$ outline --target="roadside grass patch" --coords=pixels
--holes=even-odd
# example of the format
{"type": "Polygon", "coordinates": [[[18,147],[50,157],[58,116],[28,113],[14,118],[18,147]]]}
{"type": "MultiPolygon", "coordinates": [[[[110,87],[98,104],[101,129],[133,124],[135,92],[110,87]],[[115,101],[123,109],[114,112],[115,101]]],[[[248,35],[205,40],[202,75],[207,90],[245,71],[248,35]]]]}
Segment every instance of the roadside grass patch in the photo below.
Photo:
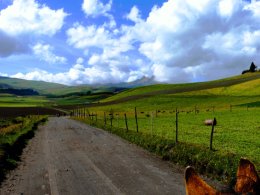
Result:
{"type": "Polygon", "coordinates": [[[11,128],[7,131],[5,130],[9,127],[4,127],[5,129],[1,128],[1,122],[0,125],[0,183],[2,182],[5,177],[5,175],[8,171],[9,170],[14,169],[17,165],[17,161],[19,161],[24,147],[26,146],[28,140],[32,138],[34,135],[34,131],[37,129],[38,125],[47,121],[47,116],[28,116],[26,117],[18,117],[12,120],[10,120],[11,125],[10,123],[11,128]],[[20,125],[17,126],[12,123],[16,123],[20,125]]]}

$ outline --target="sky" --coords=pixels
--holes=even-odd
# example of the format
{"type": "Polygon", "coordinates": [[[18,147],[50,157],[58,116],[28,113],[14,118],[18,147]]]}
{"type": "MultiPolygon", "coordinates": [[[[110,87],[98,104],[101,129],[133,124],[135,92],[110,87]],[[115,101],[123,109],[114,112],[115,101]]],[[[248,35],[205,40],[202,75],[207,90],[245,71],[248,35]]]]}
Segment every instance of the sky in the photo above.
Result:
{"type": "Polygon", "coordinates": [[[240,74],[243,70],[248,69],[252,61],[260,67],[260,1],[252,0],[127,0],[0,0],[0,75],[16,78],[45,81],[72,85],[129,82],[145,77],[151,77],[158,82],[177,83],[207,81],[240,74]]]}

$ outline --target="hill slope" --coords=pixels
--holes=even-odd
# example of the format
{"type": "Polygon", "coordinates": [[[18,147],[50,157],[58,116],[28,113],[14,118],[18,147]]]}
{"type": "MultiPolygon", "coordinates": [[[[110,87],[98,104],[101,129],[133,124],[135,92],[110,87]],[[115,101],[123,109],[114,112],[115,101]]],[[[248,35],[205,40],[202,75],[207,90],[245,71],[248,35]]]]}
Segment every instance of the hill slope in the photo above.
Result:
{"type": "Polygon", "coordinates": [[[91,90],[91,87],[87,86],[68,86],[60,84],[54,83],[45,82],[41,81],[34,81],[19,79],[4,77],[0,77],[0,88],[5,88],[24,89],[32,89],[40,93],[41,94],[59,95],[71,93],[84,92],[91,90]]]}
{"type": "Polygon", "coordinates": [[[0,87],[5,88],[25,89],[33,89],[41,93],[48,93],[52,91],[53,90],[59,89],[63,89],[67,88],[67,86],[59,84],[45,82],[39,81],[31,81],[27,80],[19,79],[4,77],[0,77],[0,87]]]}
{"type": "Polygon", "coordinates": [[[105,104],[112,104],[130,101],[131,100],[135,100],[154,96],[159,95],[171,94],[184,93],[192,92],[192,93],[204,90],[206,90],[205,92],[211,93],[217,95],[260,95],[260,73],[256,73],[250,74],[241,75],[224,79],[214,81],[197,83],[179,84],[163,84],[140,87],[128,90],[116,95],[101,101],[105,104]]]}

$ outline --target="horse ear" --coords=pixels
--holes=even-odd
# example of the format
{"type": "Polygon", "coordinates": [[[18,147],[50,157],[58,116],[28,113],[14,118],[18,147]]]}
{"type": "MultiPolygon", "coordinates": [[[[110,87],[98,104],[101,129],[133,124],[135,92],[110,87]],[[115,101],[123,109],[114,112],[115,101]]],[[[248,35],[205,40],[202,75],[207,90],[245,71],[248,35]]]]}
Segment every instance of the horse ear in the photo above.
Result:
{"type": "Polygon", "coordinates": [[[235,191],[238,193],[257,193],[257,192],[259,189],[260,182],[259,177],[256,171],[254,164],[250,161],[246,159],[241,158],[239,164],[239,166],[237,172],[237,179],[235,187],[235,191]]]}
{"type": "Polygon", "coordinates": [[[200,178],[193,168],[189,166],[188,166],[185,171],[185,175],[186,193],[188,195],[216,195],[217,193],[217,191],[200,178]]]}

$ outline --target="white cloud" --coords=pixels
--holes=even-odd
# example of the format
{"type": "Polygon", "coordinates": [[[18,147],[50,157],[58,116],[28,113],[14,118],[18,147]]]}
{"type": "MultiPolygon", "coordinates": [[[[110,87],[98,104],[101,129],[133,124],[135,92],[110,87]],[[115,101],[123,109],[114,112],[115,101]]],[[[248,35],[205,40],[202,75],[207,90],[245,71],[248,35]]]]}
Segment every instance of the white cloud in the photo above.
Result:
{"type": "Polygon", "coordinates": [[[45,61],[51,64],[63,64],[67,63],[67,59],[64,57],[58,56],[53,53],[54,48],[51,46],[47,44],[44,44],[38,43],[32,47],[34,53],[40,60],[45,61]]]}
{"type": "Polygon", "coordinates": [[[91,16],[96,17],[102,15],[106,16],[110,15],[107,13],[111,10],[112,4],[112,0],[110,0],[107,4],[103,4],[100,0],[84,0],[82,6],[82,8],[84,12],[87,16],[91,16]]]}
{"type": "Polygon", "coordinates": [[[23,54],[27,54],[31,52],[31,45],[34,45],[37,38],[46,36],[50,37],[59,31],[63,27],[64,20],[67,15],[62,9],[56,10],[51,9],[45,5],[40,5],[37,1],[33,0],[13,0],[11,5],[10,5],[4,9],[0,10],[0,57],[7,57],[13,55],[23,54]]]}
{"type": "Polygon", "coordinates": [[[121,34],[116,31],[112,31],[103,26],[98,27],[93,25],[87,27],[77,24],[75,24],[73,28],[72,28],[67,31],[68,39],[68,43],[78,49],[82,49],[86,52],[92,49],[98,49],[102,51],[96,52],[91,54],[88,60],[88,64],[94,66],[102,66],[103,68],[111,66],[115,66],[115,64],[125,66],[122,64],[129,64],[129,58],[124,56],[124,53],[134,49],[131,43],[132,38],[121,34]]]}
{"type": "Polygon", "coordinates": [[[84,59],[82,58],[78,58],[76,62],[77,64],[81,64],[84,63],[84,59]]]}
{"type": "Polygon", "coordinates": [[[27,38],[23,37],[13,37],[5,33],[0,30],[0,57],[7,57],[13,54],[17,54],[28,53],[30,52],[30,49],[28,45],[29,41],[27,38]]]}
{"type": "Polygon", "coordinates": [[[63,25],[64,19],[67,15],[62,9],[57,10],[53,10],[48,7],[44,5],[40,5],[39,3],[34,0],[14,0],[12,5],[8,6],[7,8],[0,11],[0,30],[8,34],[13,36],[22,34],[31,33],[38,35],[53,35],[59,31],[63,25]]]}
{"type": "Polygon", "coordinates": [[[133,6],[130,12],[126,17],[128,19],[132,21],[137,23],[141,21],[141,19],[142,21],[141,16],[139,12],[139,9],[135,6],[133,6]]]}
{"type": "Polygon", "coordinates": [[[234,0],[220,0],[219,4],[218,5],[220,15],[224,17],[229,17],[233,15],[233,14],[239,6],[238,3],[240,1],[234,0]]]}
{"type": "Polygon", "coordinates": [[[255,17],[259,19],[260,17],[260,1],[254,0],[252,0],[251,3],[252,4],[247,4],[244,8],[244,10],[248,10],[252,12],[254,16],[255,17]]]}
{"type": "Polygon", "coordinates": [[[105,70],[102,66],[87,67],[82,64],[84,60],[78,59],[76,64],[71,67],[68,71],[55,74],[42,70],[37,69],[28,73],[18,73],[14,75],[9,75],[10,77],[23,79],[30,80],[37,80],[51,82],[60,83],[70,85],[89,84],[112,83],[116,83],[125,81],[129,78],[141,78],[140,71],[139,73],[134,71],[124,72],[116,66],[107,67],[105,70]]]}
{"type": "Polygon", "coordinates": [[[68,43],[80,49],[87,49],[91,47],[103,48],[104,47],[113,44],[113,40],[111,40],[111,36],[108,30],[103,27],[104,26],[98,27],[94,25],[93,25],[86,27],[83,26],[75,23],[73,28],[68,29],[67,33],[68,37],[68,43]]]}
{"type": "Polygon", "coordinates": [[[4,73],[1,73],[0,71],[0,76],[4,77],[8,77],[8,74],[4,73]]]}

